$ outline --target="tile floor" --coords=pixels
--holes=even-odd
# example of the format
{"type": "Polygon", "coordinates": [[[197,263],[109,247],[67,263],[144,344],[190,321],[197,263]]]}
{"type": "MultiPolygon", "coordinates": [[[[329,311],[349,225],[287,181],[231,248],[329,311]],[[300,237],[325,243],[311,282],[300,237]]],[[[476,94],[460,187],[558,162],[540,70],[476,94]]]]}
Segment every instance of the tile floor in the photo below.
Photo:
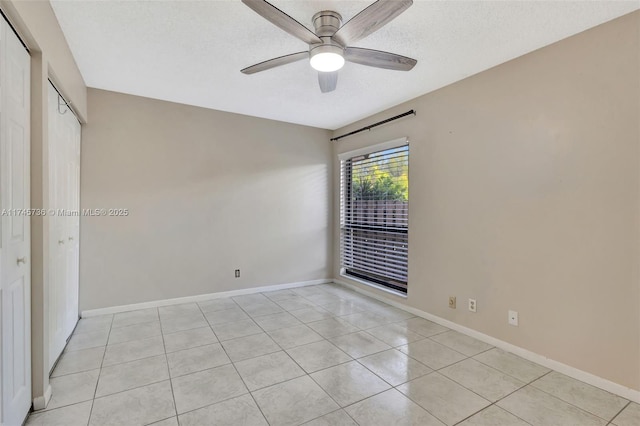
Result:
{"type": "Polygon", "coordinates": [[[308,287],[82,319],[52,375],[53,396],[46,410],[31,414],[26,425],[257,425],[462,425],[467,426],[532,425],[537,426],[640,425],[640,405],[575,380],[388,305],[333,284],[308,287]]]}

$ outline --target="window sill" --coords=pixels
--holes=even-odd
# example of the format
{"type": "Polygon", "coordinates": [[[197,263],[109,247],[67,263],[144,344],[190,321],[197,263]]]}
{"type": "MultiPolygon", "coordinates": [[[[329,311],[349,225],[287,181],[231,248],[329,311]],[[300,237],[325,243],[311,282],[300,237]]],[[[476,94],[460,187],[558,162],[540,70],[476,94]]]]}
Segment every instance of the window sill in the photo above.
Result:
{"type": "Polygon", "coordinates": [[[343,270],[340,271],[340,277],[362,284],[393,295],[401,297],[406,299],[408,297],[406,293],[397,290],[391,289],[380,284],[362,279],[355,277],[351,275],[347,275],[343,270]]]}

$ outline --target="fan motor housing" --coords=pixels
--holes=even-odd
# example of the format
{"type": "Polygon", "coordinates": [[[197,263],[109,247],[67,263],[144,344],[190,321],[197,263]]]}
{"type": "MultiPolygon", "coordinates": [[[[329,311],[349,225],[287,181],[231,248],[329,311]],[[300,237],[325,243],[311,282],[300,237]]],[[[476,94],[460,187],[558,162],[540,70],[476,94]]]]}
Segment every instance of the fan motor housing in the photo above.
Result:
{"type": "Polygon", "coordinates": [[[313,16],[312,19],[316,34],[319,37],[330,37],[334,35],[338,30],[341,26],[342,22],[342,18],[340,14],[334,11],[320,11],[313,16]]]}

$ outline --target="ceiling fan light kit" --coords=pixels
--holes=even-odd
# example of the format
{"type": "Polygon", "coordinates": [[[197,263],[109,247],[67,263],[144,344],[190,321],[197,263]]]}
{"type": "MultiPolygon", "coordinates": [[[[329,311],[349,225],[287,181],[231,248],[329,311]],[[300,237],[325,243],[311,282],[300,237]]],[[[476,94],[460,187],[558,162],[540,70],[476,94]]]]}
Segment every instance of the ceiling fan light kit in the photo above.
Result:
{"type": "Polygon", "coordinates": [[[343,48],[333,45],[319,45],[319,46],[310,50],[310,65],[316,70],[320,72],[333,72],[343,68],[345,61],[343,55],[343,48]]]}
{"type": "Polygon", "coordinates": [[[322,11],[315,14],[312,19],[313,24],[316,31],[315,33],[323,42],[319,44],[311,44],[309,52],[310,60],[310,65],[316,70],[320,72],[334,72],[342,68],[345,62],[344,57],[344,47],[333,41],[331,37],[339,30],[343,18],[337,12],[329,11],[322,11]]]}
{"type": "Polygon", "coordinates": [[[333,11],[320,11],[312,17],[315,33],[310,30],[288,15],[264,0],[242,0],[244,4],[275,25],[309,45],[309,51],[286,55],[259,63],[241,70],[245,74],[251,74],[308,58],[312,68],[318,71],[319,85],[323,93],[335,90],[337,83],[337,71],[343,67],[346,61],[368,66],[391,70],[410,71],[416,64],[417,60],[396,54],[369,49],[350,47],[348,45],[362,39],[381,28],[407,9],[414,2],[410,0],[379,0],[363,10],[343,26],[341,14],[333,11]]]}

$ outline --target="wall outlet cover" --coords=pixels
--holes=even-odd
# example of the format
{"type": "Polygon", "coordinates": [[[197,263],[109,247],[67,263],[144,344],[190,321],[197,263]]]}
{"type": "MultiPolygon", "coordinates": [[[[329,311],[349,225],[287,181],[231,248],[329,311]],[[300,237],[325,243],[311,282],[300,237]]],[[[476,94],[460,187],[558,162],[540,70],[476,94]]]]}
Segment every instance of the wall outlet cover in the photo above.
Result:
{"type": "Polygon", "coordinates": [[[508,313],[508,323],[513,326],[518,326],[518,312],[516,311],[509,310],[508,313]]]}
{"type": "Polygon", "coordinates": [[[456,297],[454,296],[450,296],[449,299],[449,304],[448,306],[453,309],[457,308],[456,307],[456,297]]]}
{"type": "Polygon", "coordinates": [[[475,313],[477,310],[477,303],[475,299],[470,299],[472,298],[468,299],[468,310],[475,313]]]}

